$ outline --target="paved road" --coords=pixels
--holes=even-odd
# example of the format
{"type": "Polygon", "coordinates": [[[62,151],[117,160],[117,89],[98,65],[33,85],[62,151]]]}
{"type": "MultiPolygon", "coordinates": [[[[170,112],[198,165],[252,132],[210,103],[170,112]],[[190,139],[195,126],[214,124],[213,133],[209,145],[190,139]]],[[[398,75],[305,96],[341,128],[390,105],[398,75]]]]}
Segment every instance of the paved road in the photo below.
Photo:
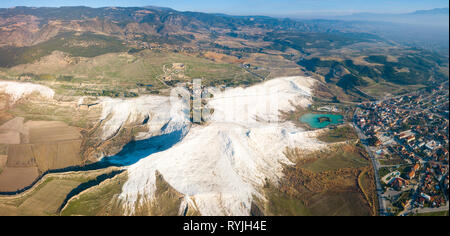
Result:
{"type": "Polygon", "coordinates": [[[438,212],[449,211],[449,204],[447,201],[447,205],[439,207],[439,208],[411,208],[403,212],[402,211],[402,215],[406,215],[410,213],[427,213],[438,212]]]}
{"type": "Polygon", "coordinates": [[[265,81],[268,76],[264,77],[258,74],[242,65],[241,64],[241,68],[245,69],[246,71],[259,78],[263,81],[265,81]]]}
{"type": "MultiPolygon", "coordinates": [[[[374,169],[375,178],[376,186],[376,190],[378,198],[379,204],[379,214],[383,216],[383,215],[387,215],[386,205],[384,196],[383,195],[383,191],[381,186],[379,172],[378,174],[379,165],[373,153],[368,147],[368,146],[363,143],[364,146],[371,159],[374,169]]],[[[358,127],[354,124],[351,125],[356,129],[358,136],[361,140],[367,139],[367,138],[358,127]]]]}
{"type": "Polygon", "coordinates": [[[419,213],[427,213],[436,212],[449,211],[449,205],[448,202],[446,206],[444,206],[437,208],[421,208],[416,211],[419,213]]]}

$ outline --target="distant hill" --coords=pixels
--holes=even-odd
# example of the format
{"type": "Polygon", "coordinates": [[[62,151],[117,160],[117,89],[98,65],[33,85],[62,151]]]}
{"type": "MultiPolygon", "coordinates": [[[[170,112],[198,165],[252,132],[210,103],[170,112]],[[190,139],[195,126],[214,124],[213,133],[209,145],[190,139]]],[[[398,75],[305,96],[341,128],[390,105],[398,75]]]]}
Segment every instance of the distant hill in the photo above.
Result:
{"type": "Polygon", "coordinates": [[[398,14],[376,13],[365,12],[342,16],[333,16],[327,17],[321,16],[320,19],[338,20],[348,22],[345,27],[360,31],[368,32],[377,34],[389,39],[399,42],[440,51],[448,51],[449,39],[449,8],[438,8],[429,10],[419,10],[414,12],[398,14]]]}
{"type": "Polygon", "coordinates": [[[213,28],[217,31],[227,31],[245,27],[255,29],[255,32],[259,30],[279,30],[309,32],[325,32],[329,30],[321,25],[306,24],[295,20],[266,17],[255,17],[251,16],[235,17],[223,15],[194,12],[180,12],[167,8],[148,6],[150,7],[113,7],[93,8],[80,6],[79,7],[42,8],[20,7],[0,9],[0,45],[29,46],[45,41],[63,32],[72,31],[85,31],[113,35],[120,38],[125,39],[137,34],[150,35],[154,37],[164,37],[168,36],[189,37],[193,34],[210,34],[213,28]]]}
{"type": "MultiPolygon", "coordinates": [[[[259,16],[232,16],[221,14],[211,14],[196,12],[180,12],[171,8],[152,7],[106,7],[100,8],[78,7],[43,8],[20,7],[0,9],[0,67],[10,68],[27,63],[34,63],[58,50],[69,57],[93,58],[110,53],[120,53],[137,54],[142,51],[152,51],[165,55],[169,52],[175,54],[182,53],[218,62],[235,63],[233,68],[241,68],[251,79],[240,79],[237,84],[253,83],[255,78],[263,79],[277,73],[285,76],[288,66],[290,75],[309,74],[315,73],[324,77],[325,81],[343,89],[337,92],[344,97],[344,92],[358,99],[366,96],[355,87],[364,87],[383,80],[400,86],[434,82],[439,82],[449,78],[445,73],[448,62],[448,32],[429,20],[436,16],[431,14],[403,15],[405,19],[421,19],[432,26],[418,27],[412,24],[388,22],[396,17],[377,14],[360,14],[351,16],[366,20],[330,19],[305,20],[259,16]],[[380,54],[388,57],[394,61],[385,60],[374,63],[361,59],[380,54]],[[423,48],[433,49],[433,53],[423,50],[423,48]],[[242,67],[246,62],[251,66],[242,67]]],[[[215,81],[220,84],[234,84],[234,79],[227,78],[215,81]]],[[[200,72],[192,77],[203,77],[206,75],[200,72]]],[[[72,63],[80,60],[71,58],[72,63]]],[[[41,79],[37,74],[33,78],[41,79]]]]}
{"type": "Polygon", "coordinates": [[[356,13],[351,15],[338,17],[335,18],[346,20],[362,20],[366,21],[387,22],[399,23],[416,25],[420,25],[439,26],[448,27],[449,21],[448,19],[449,15],[449,8],[435,8],[437,9],[425,10],[420,10],[410,13],[395,14],[377,13],[356,13]]]}
{"type": "Polygon", "coordinates": [[[449,15],[449,8],[434,8],[436,9],[426,10],[419,10],[412,13],[410,13],[416,15],[429,14],[444,14],[449,15]]]}

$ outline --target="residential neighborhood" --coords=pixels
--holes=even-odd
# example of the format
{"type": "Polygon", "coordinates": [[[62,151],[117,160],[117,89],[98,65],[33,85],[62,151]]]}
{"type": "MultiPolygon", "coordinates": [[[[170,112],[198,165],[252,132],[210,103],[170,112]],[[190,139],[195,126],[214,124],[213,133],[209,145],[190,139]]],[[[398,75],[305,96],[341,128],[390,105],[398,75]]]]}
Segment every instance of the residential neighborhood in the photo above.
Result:
{"type": "Polygon", "coordinates": [[[448,100],[449,92],[446,84],[436,89],[423,89],[413,93],[385,99],[380,101],[364,103],[359,106],[355,113],[354,122],[357,127],[363,134],[365,138],[364,143],[373,155],[374,163],[381,187],[379,194],[380,201],[383,206],[383,215],[411,215],[428,212],[448,211],[449,179],[449,143],[448,139],[449,131],[449,104],[448,100]]]}

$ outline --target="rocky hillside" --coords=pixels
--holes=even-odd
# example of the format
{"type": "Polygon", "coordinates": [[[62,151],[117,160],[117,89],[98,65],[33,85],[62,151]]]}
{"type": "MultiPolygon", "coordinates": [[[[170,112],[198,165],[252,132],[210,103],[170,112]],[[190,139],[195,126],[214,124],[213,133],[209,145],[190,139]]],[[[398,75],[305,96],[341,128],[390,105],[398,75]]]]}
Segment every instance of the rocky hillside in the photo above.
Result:
{"type": "Polygon", "coordinates": [[[73,31],[86,31],[118,36],[123,39],[131,38],[137,34],[158,36],[183,35],[186,40],[194,34],[212,34],[216,31],[225,32],[238,29],[267,30],[298,30],[307,31],[316,30],[312,26],[291,20],[265,17],[238,17],[190,12],[179,12],[171,9],[151,7],[143,8],[121,8],[117,7],[105,8],[72,7],[50,8],[38,8],[16,7],[7,9],[0,9],[0,45],[21,46],[30,46],[47,40],[62,32],[73,31]]]}
{"type": "MultiPolygon", "coordinates": [[[[345,21],[325,20],[301,20],[274,18],[261,16],[233,16],[192,12],[181,12],[166,8],[150,7],[115,7],[99,8],[77,7],[43,8],[16,7],[7,9],[0,9],[0,68],[11,68],[18,65],[35,63],[56,51],[67,53],[75,65],[84,58],[93,58],[110,53],[126,53],[136,55],[145,50],[150,50],[154,53],[184,55],[188,54],[191,58],[202,58],[239,67],[251,79],[241,79],[242,82],[235,83],[220,77],[215,85],[250,85],[262,80],[283,76],[301,75],[314,76],[329,84],[337,99],[359,101],[381,96],[385,93],[399,93],[407,86],[428,86],[448,80],[448,52],[434,52],[393,41],[371,33],[345,21]]],[[[43,76],[27,70],[18,75],[17,69],[7,74],[10,78],[35,77],[43,76]]],[[[67,75],[48,70],[46,76],[64,79],[67,75]]],[[[161,83],[154,90],[159,93],[160,87],[172,86],[170,83],[161,83]]],[[[202,72],[195,77],[206,77],[206,73],[202,72]]],[[[162,80],[167,80],[168,76],[160,74],[162,80]]],[[[156,85],[145,81],[138,83],[156,85]]],[[[93,79],[87,78],[91,84],[93,79]]]]}

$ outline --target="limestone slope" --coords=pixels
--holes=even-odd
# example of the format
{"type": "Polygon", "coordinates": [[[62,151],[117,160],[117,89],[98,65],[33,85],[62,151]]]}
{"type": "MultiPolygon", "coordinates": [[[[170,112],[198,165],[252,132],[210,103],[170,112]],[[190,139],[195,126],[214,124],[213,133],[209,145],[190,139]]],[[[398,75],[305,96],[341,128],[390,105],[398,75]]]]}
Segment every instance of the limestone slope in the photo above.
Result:
{"type": "Polygon", "coordinates": [[[249,215],[253,197],[264,198],[259,191],[266,180],[276,181],[282,177],[282,164],[291,164],[283,153],[286,147],[296,147],[300,146],[305,149],[318,149],[324,146],[314,139],[315,134],[298,128],[288,122],[276,122],[279,110],[288,110],[293,109],[293,105],[307,106],[311,101],[311,88],[314,83],[313,79],[302,77],[286,77],[276,79],[248,88],[238,88],[222,91],[213,91],[213,98],[207,105],[215,111],[207,125],[196,125],[191,128],[184,139],[168,150],[153,154],[141,160],[128,168],[129,177],[123,188],[120,198],[124,201],[129,214],[133,214],[136,205],[152,202],[156,190],[155,183],[155,176],[158,171],[174,189],[185,195],[185,201],[182,206],[188,205],[204,215],[249,215]]]}

